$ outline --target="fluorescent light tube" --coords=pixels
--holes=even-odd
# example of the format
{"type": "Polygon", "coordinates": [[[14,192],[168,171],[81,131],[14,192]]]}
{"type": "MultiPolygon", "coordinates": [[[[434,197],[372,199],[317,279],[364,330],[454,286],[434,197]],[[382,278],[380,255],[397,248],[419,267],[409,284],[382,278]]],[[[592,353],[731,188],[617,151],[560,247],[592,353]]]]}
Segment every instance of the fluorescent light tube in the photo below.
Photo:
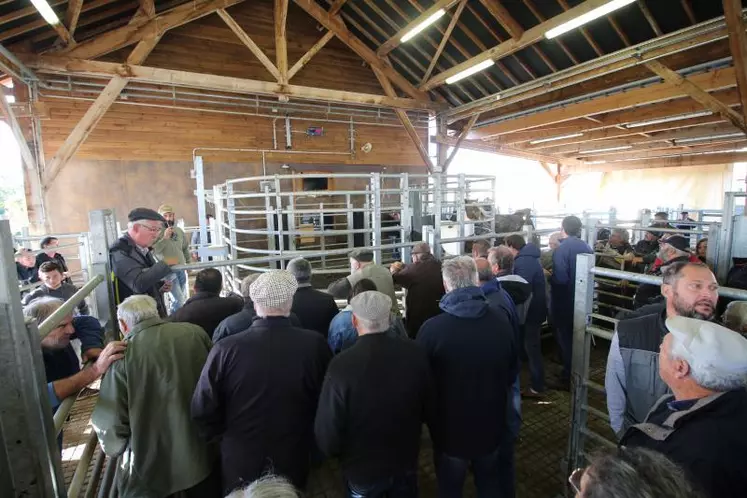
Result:
{"type": "MultiPolygon", "coordinates": [[[[16,102],[16,100],[15,96],[12,95],[8,95],[4,97],[8,103],[12,104],[16,102]]],[[[1,92],[0,94],[1,96],[1,92]]]]}
{"type": "Polygon", "coordinates": [[[447,84],[452,84],[474,74],[495,64],[495,63],[492,59],[488,59],[454,75],[450,77],[445,80],[447,84]]]}
{"type": "Polygon", "coordinates": [[[637,0],[613,0],[608,3],[590,11],[569,21],[549,30],[545,33],[545,37],[549,40],[579,27],[636,1],[637,0]]]}
{"type": "Polygon", "coordinates": [[[534,140],[529,142],[531,146],[532,145],[548,142],[566,139],[580,137],[584,135],[583,133],[573,133],[575,134],[570,134],[541,139],[534,140]]]}
{"type": "Polygon", "coordinates": [[[589,154],[594,153],[607,152],[623,150],[631,149],[633,147],[629,145],[627,146],[611,147],[607,148],[588,150],[578,152],[581,154],[589,154]]]}
{"type": "Polygon", "coordinates": [[[711,111],[702,111],[693,113],[677,115],[655,119],[626,124],[625,127],[630,128],[640,127],[664,123],[686,119],[690,119],[700,117],[709,116],[714,113],[711,111]]]}
{"type": "Polygon", "coordinates": [[[440,9],[415,27],[404,35],[401,39],[401,43],[407,42],[426,28],[435,22],[442,17],[445,13],[445,9],[440,9]]]}
{"type": "Polygon", "coordinates": [[[587,165],[604,164],[608,161],[600,160],[596,160],[594,161],[585,161],[584,164],[587,165]]]}
{"type": "Polygon", "coordinates": [[[45,21],[51,25],[56,25],[60,23],[59,18],[47,2],[46,0],[31,0],[31,2],[36,8],[45,20],[45,21]]]}
{"type": "Polygon", "coordinates": [[[714,135],[702,137],[685,138],[683,139],[675,140],[675,144],[688,143],[702,141],[712,140],[726,138],[732,138],[741,137],[745,135],[741,131],[736,133],[714,135]]]}

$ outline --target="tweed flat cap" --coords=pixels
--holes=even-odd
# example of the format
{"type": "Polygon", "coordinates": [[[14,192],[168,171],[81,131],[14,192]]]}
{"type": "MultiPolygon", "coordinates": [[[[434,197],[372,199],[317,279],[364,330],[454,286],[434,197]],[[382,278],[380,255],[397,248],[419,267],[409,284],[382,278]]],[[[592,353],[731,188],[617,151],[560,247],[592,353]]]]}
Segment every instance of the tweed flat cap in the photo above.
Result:
{"type": "Polygon", "coordinates": [[[686,360],[695,368],[713,370],[724,373],[733,374],[747,374],[747,339],[738,333],[715,323],[686,317],[678,316],[666,319],[666,327],[682,344],[686,352],[686,360]]]}
{"type": "Polygon", "coordinates": [[[285,270],[273,270],[262,274],[250,285],[250,297],[253,303],[264,308],[281,308],[291,301],[298,286],[296,279],[291,273],[285,270]]]}
{"type": "Polygon", "coordinates": [[[162,204],[158,209],[158,213],[161,214],[169,213],[173,213],[175,212],[173,206],[172,206],[168,204],[162,204]]]}
{"type": "Polygon", "coordinates": [[[359,262],[368,262],[373,261],[374,256],[373,251],[367,248],[359,248],[352,251],[348,254],[349,258],[354,259],[359,262]]]}
{"type": "Polygon", "coordinates": [[[147,208],[140,207],[132,210],[128,215],[128,221],[132,222],[144,220],[149,220],[156,221],[165,222],[165,219],[157,212],[151,209],[147,208]]]}
{"type": "Polygon", "coordinates": [[[385,294],[377,291],[365,291],[355,296],[351,299],[350,304],[353,314],[363,319],[375,321],[384,320],[390,315],[392,303],[391,298],[385,294]]]}

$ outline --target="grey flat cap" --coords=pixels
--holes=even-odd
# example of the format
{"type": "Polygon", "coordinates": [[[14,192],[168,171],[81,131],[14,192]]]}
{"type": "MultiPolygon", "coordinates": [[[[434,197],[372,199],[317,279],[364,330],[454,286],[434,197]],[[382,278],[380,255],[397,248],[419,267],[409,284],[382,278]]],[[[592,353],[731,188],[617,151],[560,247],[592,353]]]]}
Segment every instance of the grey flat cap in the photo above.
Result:
{"type": "Polygon", "coordinates": [[[264,308],[280,308],[292,300],[295,292],[298,286],[296,279],[291,273],[285,270],[273,270],[262,274],[250,285],[250,297],[253,303],[264,308]]]}
{"type": "Polygon", "coordinates": [[[359,262],[368,262],[373,261],[374,254],[372,250],[368,248],[359,248],[352,251],[348,254],[349,258],[354,259],[359,262]]]}
{"type": "Polygon", "coordinates": [[[391,298],[385,294],[377,291],[365,291],[355,296],[351,299],[350,304],[353,314],[365,320],[376,321],[383,320],[390,316],[392,303],[391,298]]]}

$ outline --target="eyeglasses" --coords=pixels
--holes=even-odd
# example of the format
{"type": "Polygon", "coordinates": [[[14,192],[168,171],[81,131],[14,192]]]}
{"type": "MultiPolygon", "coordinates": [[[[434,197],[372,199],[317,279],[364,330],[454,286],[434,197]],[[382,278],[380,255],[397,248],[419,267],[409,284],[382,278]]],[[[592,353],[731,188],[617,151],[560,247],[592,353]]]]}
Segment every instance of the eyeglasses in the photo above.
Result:
{"type": "Polygon", "coordinates": [[[581,495],[581,483],[582,477],[586,469],[584,468],[577,468],[569,475],[568,481],[574,491],[577,495],[581,495]]]}
{"type": "Polygon", "coordinates": [[[144,224],[140,223],[141,224],[137,224],[150,232],[153,233],[160,232],[160,231],[162,227],[158,226],[154,227],[144,224]]]}

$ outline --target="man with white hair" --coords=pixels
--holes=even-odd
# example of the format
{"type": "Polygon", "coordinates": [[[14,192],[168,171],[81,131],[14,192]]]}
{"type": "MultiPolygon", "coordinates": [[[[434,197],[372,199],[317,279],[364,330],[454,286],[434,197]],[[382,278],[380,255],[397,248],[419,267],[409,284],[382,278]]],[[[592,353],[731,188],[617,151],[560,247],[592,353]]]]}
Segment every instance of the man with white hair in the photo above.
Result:
{"type": "Polygon", "coordinates": [[[140,294],[149,295],[156,301],[160,316],[165,317],[166,311],[162,293],[171,291],[171,284],[167,279],[172,273],[170,266],[178,263],[177,259],[166,259],[157,262],[151,248],[161,232],[165,222],[164,217],[149,208],[135,208],[128,215],[128,226],[127,233],[118,240],[109,250],[111,269],[114,276],[114,286],[115,300],[118,305],[131,295],[140,294]]]}
{"type": "Polygon", "coordinates": [[[372,250],[368,248],[360,248],[352,250],[348,255],[350,260],[351,274],[336,281],[329,286],[328,291],[332,296],[338,299],[346,299],[357,282],[363,279],[369,279],[375,283],[377,290],[389,296],[392,300],[392,313],[397,316],[401,316],[394,289],[394,283],[390,270],[374,262],[374,254],[372,250]]]}
{"type": "Polygon", "coordinates": [[[353,297],[350,302],[353,324],[359,336],[354,345],[334,358],[330,364],[319,401],[315,424],[315,433],[320,449],[328,456],[340,456],[343,473],[350,495],[363,497],[394,496],[415,496],[417,492],[417,467],[422,424],[428,420],[432,412],[433,395],[428,362],[423,350],[409,340],[392,336],[387,333],[390,327],[391,298],[377,291],[365,291],[353,297]]]}
{"type": "Polygon", "coordinates": [[[686,475],[708,498],[747,497],[747,474],[744,463],[747,450],[747,340],[739,334],[714,323],[683,317],[669,317],[665,323],[669,331],[662,344],[659,366],[660,375],[673,393],[661,398],[648,415],[645,421],[630,428],[621,441],[621,445],[643,447],[663,453],[684,469],[686,475]]]}
{"type": "MultiPolygon", "coordinates": [[[[101,327],[96,317],[82,316],[75,317],[70,313],[61,319],[56,327],[40,338],[47,382],[48,398],[54,412],[64,399],[77,393],[103,375],[112,363],[122,358],[126,347],[125,343],[118,341],[111,342],[104,348],[101,327]],[[85,361],[92,360],[91,364],[82,369],[77,354],[69,342],[74,339],[80,339],[82,356],[85,361]]],[[[24,317],[34,320],[39,326],[63,305],[63,300],[51,297],[42,297],[31,302],[24,309],[24,317]]]]}
{"type": "Polygon", "coordinates": [[[508,403],[512,385],[518,374],[518,351],[511,324],[506,314],[492,309],[479,286],[476,264],[471,257],[463,256],[444,261],[442,268],[444,285],[447,292],[439,304],[444,313],[425,321],[418,334],[417,343],[426,351],[434,378],[437,402],[434,421],[429,425],[434,447],[434,456],[440,496],[460,496],[469,467],[474,472],[478,496],[502,496],[504,467],[511,464],[505,461],[501,448],[510,436],[507,423],[508,403]]]}
{"type": "Polygon", "coordinates": [[[215,469],[217,457],[201,436],[190,414],[190,400],[211,347],[210,339],[201,327],[193,324],[167,322],[160,318],[155,300],[149,296],[137,295],[125,299],[117,308],[117,319],[128,346],[125,358],[114,364],[102,381],[98,402],[92,416],[92,424],[104,452],[111,458],[120,458],[117,487],[121,498],[152,497],[169,497],[178,493],[189,498],[222,497],[219,476],[215,469]]]}
{"type": "Polygon", "coordinates": [[[257,314],[249,329],[225,338],[215,344],[208,358],[192,400],[192,415],[207,440],[220,442],[224,495],[270,472],[287,478],[299,489],[305,488],[313,439],[313,423],[324,375],[332,355],[323,336],[315,331],[294,327],[289,320],[297,281],[289,271],[273,270],[259,276],[250,286],[250,296],[257,314]]]}
{"type": "Polygon", "coordinates": [[[292,310],[298,317],[303,328],[317,331],[327,339],[330,324],[339,311],[334,298],[330,294],[314,289],[311,284],[312,268],[310,262],[302,257],[291,259],[286,268],[295,278],[298,284],[298,288],[294,295],[292,310]]]}

